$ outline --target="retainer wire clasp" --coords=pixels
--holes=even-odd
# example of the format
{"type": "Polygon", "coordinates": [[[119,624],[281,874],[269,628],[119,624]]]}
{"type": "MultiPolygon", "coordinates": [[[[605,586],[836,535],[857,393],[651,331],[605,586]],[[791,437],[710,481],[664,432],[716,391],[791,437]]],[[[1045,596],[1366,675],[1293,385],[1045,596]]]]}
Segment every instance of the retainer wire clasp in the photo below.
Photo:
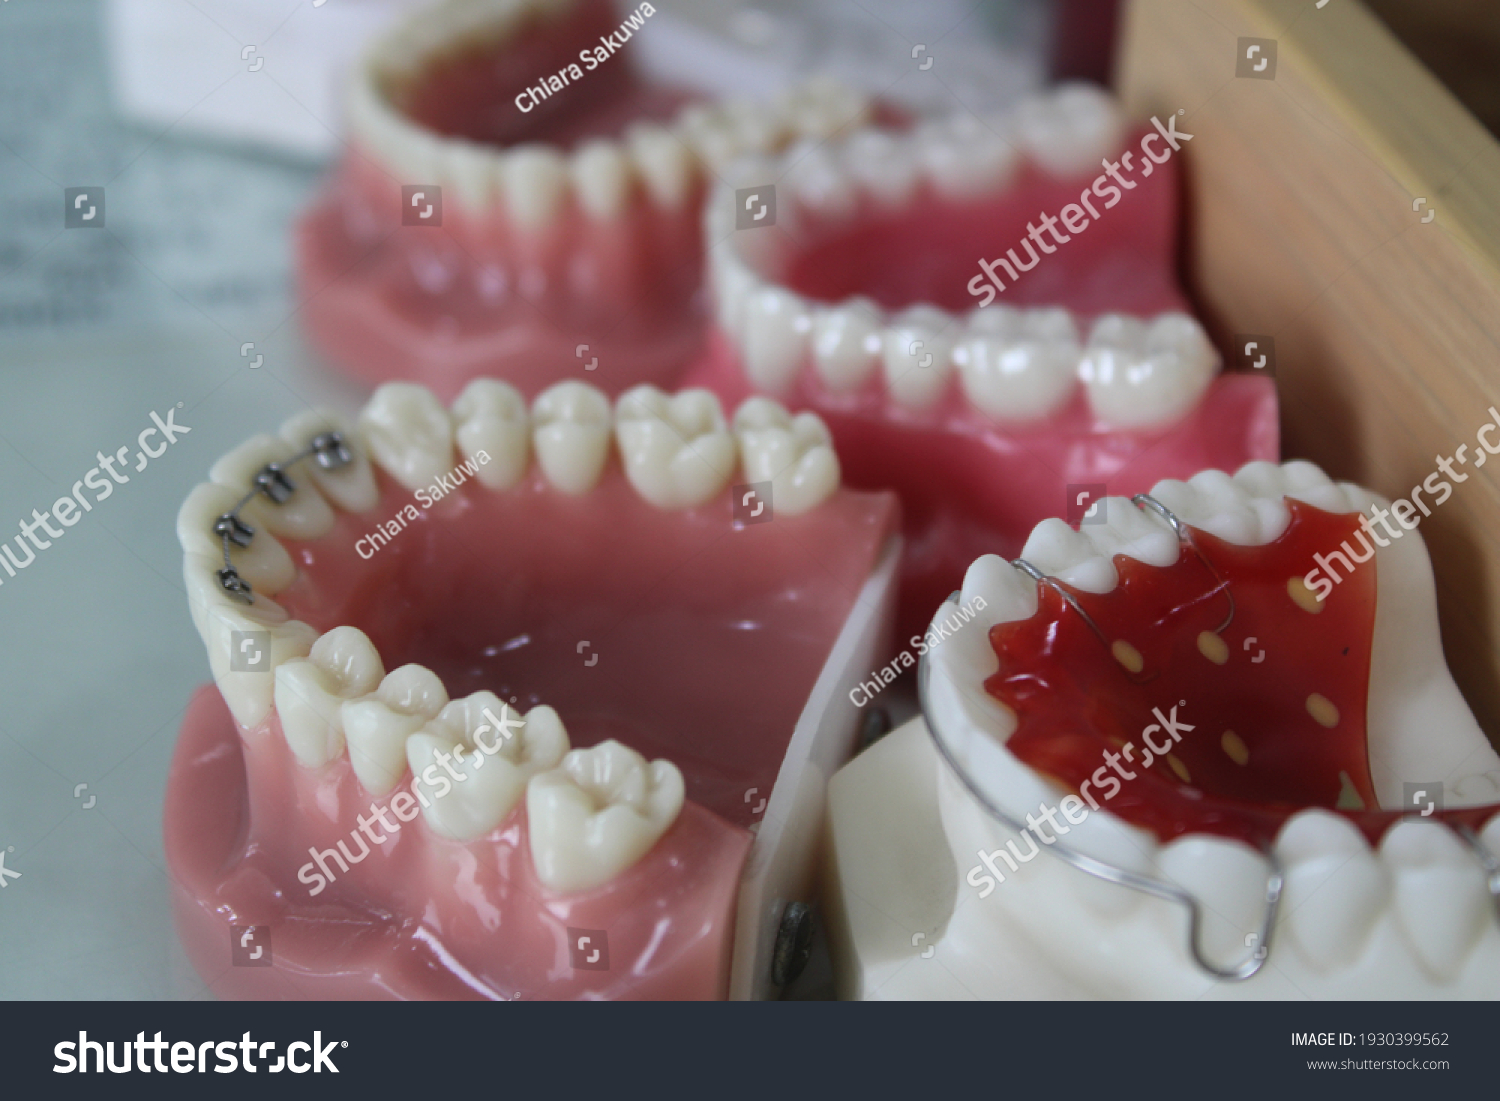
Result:
{"type": "Polygon", "coordinates": [[[224,567],[215,574],[220,586],[235,599],[247,604],[253,603],[254,595],[252,585],[242,578],[231,562],[231,549],[250,547],[257,531],[240,516],[241,511],[258,496],[263,496],[274,505],[286,504],[296,490],[296,484],[287,473],[287,469],[311,456],[322,470],[333,471],[343,468],[353,461],[353,455],[343,435],[335,430],[317,434],[302,451],[284,461],[267,463],[254,476],[251,489],[230,509],[217,518],[212,529],[213,534],[221,538],[224,567]]]}

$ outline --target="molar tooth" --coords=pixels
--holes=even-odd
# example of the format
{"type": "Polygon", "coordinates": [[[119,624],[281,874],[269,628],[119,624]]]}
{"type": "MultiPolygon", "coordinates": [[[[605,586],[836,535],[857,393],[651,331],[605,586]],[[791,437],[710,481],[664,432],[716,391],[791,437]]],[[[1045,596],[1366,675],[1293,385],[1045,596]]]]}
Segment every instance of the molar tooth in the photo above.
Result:
{"type": "Polygon", "coordinates": [[[1076,531],[1061,519],[1052,516],[1036,525],[1023,548],[1021,557],[1045,574],[1090,592],[1107,592],[1114,588],[1118,580],[1114,567],[1108,558],[1100,556],[1090,539],[1076,531]]]}
{"type": "Polygon", "coordinates": [[[695,176],[692,154],[677,137],[667,130],[650,124],[634,124],[626,132],[626,140],[633,161],[653,202],[664,209],[674,210],[683,206],[689,197],[695,176]]]}
{"type": "Polygon", "coordinates": [[[504,154],[502,171],[507,212],[515,223],[527,230],[537,231],[547,228],[554,222],[566,189],[567,169],[561,155],[551,146],[539,144],[527,144],[514,147],[504,154]]]}
{"type": "MultiPolygon", "coordinates": [[[[315,539],[333,529],[334,517],[331,509],[309,477],[306,468],[312,465],[312,459],[305,459],[284,475],[296,488],[284,503],[277,504],[259,494],[246,504],[243,514],[252,524],[258,523],[276,535],[302,540],[315,539]]],[[[285,464],[295,453],[291,445],[277,437],[259,433],[220,458],[210,469],[210,479],[235,491],[237,500],[254,487],[254,478],[270,463],[285,464]]]]}
{"type": "Polygon", "coordinates": [[[883,313],[877,304],[867,298],[851,298],[838,307],[819,311],[814,320],[811,344],[815,370],[827,388],[836,393],[850,393],[862,387],[871,377],[882,349],[883,313]]]}
{"type": "Polygon", "coordinates": [[[363,787],[373,795],[384,795],[399,781],[406,765],[406,740],[439,714],[448,701],[446,690],[436,674],[421,665],[408,664],[386,675],[372,696],[344,702],[341,707],[341,716],[352,767],[363,787]]]}
{"type": "Polygon", "coordinates": [[[1175,532],[1134,505],[1127,497],[1108,497],[1105,503],[1105,522],[1101,525],[1090,525],[1080,528],[1080,533],[1086,535],[1107,559],[1121,553],[1148,564],[1164,567],[1172,565],[1180,556],[1181,547],[1175,532]]]}
{"type": "Polygon", "coordinates": [[[602,392],[584,383],[570,380],[553,385],[536,398],[532,408],[533,442],[538,461],[547,480],[561,492],[576,495],[588,492],[597,484],[607,458],[611,429],[611,413],[609,401],[602,392]]]}
{"type": "Polygon", "coordinates": [[[421,778],[431,800],[422,813],[430,828],[441,836],[464,842],[484,836],[504,822],[519,801],[531,776],[556,767],[570,748],[562,722],[550,706],[537,706],[521,718],[491,692],[481,691],[446,705],[436,718],[407,740],[404,752],[413,776],[421,778]],[[430,790],[440,779],[451,787],[440,794],[430,790]]]}
{"type": "Polygon", "coordinates": [[[451,468],[453,461],[453,427],[447,412],[428,388],[411,383],[392,382],[378,388],[359,417],[359,429],[375,462],[407,489],[415,490],[432,482],[451,468]]]}
{"type": "MultiPolygon", "coordinates": [[[[179,510],[177,524],[179,542],[185,553],[201,556],[215,563],[208,575],[223,567],[223,539],[213,531],[215,523],[244,497],[245,491],[211,482],[198,484],[190,493],[179,510]]],[[[251,525],[256,529],[247,548],[231,544],[231,565],[259,596],[270,597],[284,590],[296,578],[296,566],[282,544],[261,526],[260,517],[256,514],[251,525]]]]}
{"type": "Polygon", "coordinates": [[[1284,866],[1285,890],[1282,905],[1283,920],[1303,956],[1315,970],[1327,973],[1352,964],[1361,956],[1372,930],[1384,912],[1388,888],[1386,875],[1358,829],[1344,817],[1314,808],[1292,817],[1283,828],[1275,848],[1284,866]]]}
{"type": "Polygon", "coordinates": [[[580,205],[589,215],[597,219],[613,219],[623,214],[629,202],[633,174],[631,164],[622,147],[616,141],[592,140],[582,144],[574,154],[570,166],[574,190],[580,205]]]}
{"type": "Polygon", "coordinates": [[[512,385],[495,379],[479,378],[469,383],[452,405],[455,441],[461,459],[475,459],[478,480],[489,490],[503,490],[514,486],[525,472],[529,460],[531,440],[530,420],[524,399],[512,385]],[[480,464],[477,454],[482,451],[489,460],[480,464]]]}
{"type": "Polygon", "coordinates": [[[1019,422],[1044,418],[1059,410],[1073,391],[1080,352],[1076,330],[1067,311],[1032,311],[1028,313],[993,305],[970,314],[967,336],[959,341],[952,354],[968,402],[998,421],[1019,422]]]}
{"type": "Polygon", "coordinates": [[[385,674],[379,653],[363,632],[351,626],[340,626],[314,641],[308,657],[288,661],[275,669],[274,702],[286,740],[302,766],[319,768],[343,753],[345,738],[341,709],[344,702],[375,691],[385,674]]]}
{"type": "Polygon", "coordinates": [[[744,476],[747,482],[772,481],[772,509],[787,515],[798,515],[815,507],[837,490],[840,479],[840,467],[827,426],[814,413],[804,412],[792,417],[782,405],[767,398],[756,397],[745,400],[733,416],[733,428],[739,443],[744,476]]]}
{"type": "Polygon", "coordinates": [[[903,311],[890,319],[885,330],[882,360],[887,387],[897,403],[911,410],[923,410],[935,405],[944,394],[952,372],[952,317],[935,307],[919,305],[903,311]]]}
{"type": "Polygon", "coordinates": [[[784,393],[789,386],[806,352],[812,321],[809,307],[798,295],[779,287],[769,286],[752,293],[747,301],[742,325],[744,370],[748,379],[757,389],[777,395],[784,393]]]}
{"type": "Polygon", "coordinates": [[[1394,906],[1398,921],[1420,963],[1440,982],[1453,981],[1490,918],[1490,897],[1479,864],[1455,834],[1440,823],[1407,819],[1390,828],[1381,843],[1381,858],[1392,874],[1394,906]]]}
{"type": "Polygon", "coordinates": [[[1182,313],[1163,313],[1149,325],[1118,315],[1106,315],[1097,322],[1078,368],[1095,415],[1117,428],[1153,428],[1170,423],[1191,410],[1219,367],[1219,357],[1196,321],[1182,313]]]}
{"type": "Polygon", "coordinates": [[[1052,92],[1034,96],[1022,103],[1016,112],[1016,127],[1019,139],[1033,160],[1054,176],[1063,177],[1097,171],[1102,159],[1118,151],[1122,139],[1123,125],[1116,101],[1107,93],[1089,84],[1067,82],[1052,92]]]}
{"type": "Polygon", "coordinates": [[[734,437],[730,434],[718,399],[708,390],[688,389],[670,397],[652,385],[643,385],[626,392],[616,402],[615,421],[616,436],[626,476],[642,497],[660,509],[692,508],[714,499],[724,489],[735,470],[737,453],[734,437]]]}
{"type": "Polygon", "coordinates": [[[283,439],[299,450],[308,445],[313,438],[322,433],[336,432],[342,436],[351,454],[351,462],[335,470],[325,470],[313,459],[304,462],[298,469],[305,474],[309,474],[323,495],[346,512],[363,513],[378,504],[379,492],[369,460],[361,448],[355,446],[356,435],[341,418],[329,412],[318,410],[306,410],[288,418],[283,424],[280,433],[283,439]]]}
{"type": "Polygon", "coordinates": [[[640,754],[610,739],[591,748],[569,751],[558,768],[533,776],[527,786],[527,809],[532,857],[539,880],[553,891],[571,893],[601,886],[641,860],[675,821],[684,803],[685,788],[680,771],[668,761],[660,759],[647,763],[640,754]]]}

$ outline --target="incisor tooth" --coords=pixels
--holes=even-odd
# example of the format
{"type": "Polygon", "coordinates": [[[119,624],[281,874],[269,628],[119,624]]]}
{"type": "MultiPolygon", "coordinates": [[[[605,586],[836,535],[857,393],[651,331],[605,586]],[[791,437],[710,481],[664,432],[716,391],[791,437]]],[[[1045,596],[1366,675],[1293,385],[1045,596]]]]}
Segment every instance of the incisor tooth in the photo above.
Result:
{"type": "Polygon", "coordinates": [[[341,715],[352,766],[363,787],[373,795],[384,795],[398,782],[406,765],[406,740],[439,714],[448,701],[446,690],[435,673],[421,665],[407,664],[385,676],[373,696],[342,703],[341,715]]]}
{"type": "Polygon", "coordinates": [[[1327,973],[1357,961],[1376,922],[1381,918],[1388,889],[1385,873],[1358,829],[1343,817],[1316,808],[1299,814],[1286,823],[1276,845],[1285,870],[1284,920],[1302,955],[1316,971],[1327,973]]]}
{"type": "Polygon", "coordinates": [[[299,450],[307,445],[317,435],[328,432],[337,432],[343,437],[351,455],[351,462],[335,470],[325,470],[314,461],[307,461],[298,468],[309,474],[323,495],[344,511],[358,513],[372,509],[378,502],[378,489],[368,458],[356,444],[356,435],[340,418],[329,412],[318,410],[306,410],[288,418],[281,427],[281,437],[299,450]]]}
{"type": "MultiPolygon", "coordinates": [[[[278,504],[259,494],[245,505],[242,515],[253,524],[257,523],[275,535],[301,540],[314,539],[327,533],[335,523],[332,511],[304,469],[312,464],[312,459],[305,459],[293,468],[285,469],[282,476],[296,488],[283,503],[278,504]]],[[[221,457],[210,469],[210,479],[236,492],[238,500],[255,487],[255,479],[268,464],[285,465],[295,452],[290,444],[275,436],[260,433],[221,457]]]]}
{"type": "Polygon", "coordinates": [[[1479,864],[1455,834],[1441,823],[1408,819],[1393,826],[1381,841],[1381,858],[1392,873],[1394,910],[1416,957],[1440,983],[1454,979],[1490,919],[1490,897],[1479,864]]]}
{"type": "Polygon", "coordinates": [[[679,816],[686,792],[680,771],[668,761],[659,759],[648,764],[640,754],[611,739],[589,749],[572,750],[563,758],[559,768],[533,776],[527,787],[527,809],[532,857],[539,880],[551,890],[568,893],[586,890],[605,884],[643,858],[679,816]]]}
{"type": "Polygon", "coordinates": [[[462,205],[476,216],[482,216],[487,213],[495,199],[496,181],[493,171],[495,152],[462,139],[450,137],[443,145],[440,156],[443,180],[450,181],[462,205]]]}
{"type": "Polygon", "coordinates": [[[815,507],[837,490],[840,479],[840,467],[827,426],[814,413],[804,412],[792,417],[782,405],[769,399],[757,397],[746,400],[734,414],[733,427],[739,446],[746,482],[772,481],[772,510],[787,515],[798,515],[815,507]]]}
{"type": "Polygon", "coordinates": [[[680,208],[687,200],[694,176],[693,155],[680,139],[663,128],[647,124],[634,124],[626,131],[626,140],[634,163],[653,202],[658,206],[669,210],[680,208]]]}
{"type": "Polygon", "coordinates": [[[689,389],[670,397],[649,384],[628,391],[617,400],[615,417],[616,435],[626,476],[643,498],[660,509],[691,508],[705,503],[719,494],[733,475],[737,459],[736,446],[717,398],[709,390],[689,389]]]}
{"type": "Polygon", "coordinates": [[[533,441],[538,461],[547,480],[561,492],[576,495],[588,492],[597,484],[607,458],[611,429],[610,403],[602,392],[581,382],[570,380],[553,385],[537,397],[532,408],[533,441]]]}
{"type": "MultiPolygon", "coordinates": [[[[245,492],[211,482],[198,484],[190,493],[179,510],[177,524],[179,541],[185,553],[203,556],[215,563],[209,574],[223,567],[223,538],[213,532],[215,522],[243,498],[245,492]]],[[[279,541],[261,527],[258,515],[251,526],[255,529],[248,547],[231,544],[231,565],[259,596],[271,597],[284,590],[296,578],[296,567],[289,554],[279,541]]]]}
{"type": "Polygon", "coordinates": [[[309,768],[320,767],[342,754],[345,742],[341,708],[344,702],[376,690],[384,674],[381,658],[365,633],[351,626],[340,626],[328,632],[314,642],[307,658],[288,661],[275,670],[274,701],[286,740],[300,763],[309,768]]]}
{"type": "Polygon", "coordinates": [[[470,382],[452,405],[456,445],[461,459],[476,458],[481,450],[488,456],[488,462],[476,463],[478,480],[487,488],[494,490],[508,489],[519,481],[528,464],[531,440],[530,423],[525,401],[515,387],[499,380],[483,378],[470,382]]]}
{"type": "Polygon", "coordinates": [[[582,208],[593,218],[610,219],[622,215],[628,203],[633,176],[632,166],[622,147],[614,141],[592,140],[581,145],[573,156],[570,167],[574,191],[582,208]]]}
{"type": "Polygon", "coordinates": [[[412,383],[394,382],[379,387],[359,417],[359,429],[375,462],[407,489],[414,490],[430,483],[449,470],[453,463],[453,428],[448,414],[429,389],[412,383]]]}
{"type": "Polygon", "coordinates": [[[406,741],[406,758],[413,776],[421,779],[429,800],[422,813],[432,831],[453,840],[469,841],[487,834],[505,820],[521,798],[531,776],[557,766],[569,748],[567,735],[554,709],[543,705],[520,717],[491,692],[482,691],[448,704],[437,717],[406,741]]]}
{"type": "Polygon", "coordinates": [[[566,165],[558,151],[549,145],[528,144],[514,147],[505,153],[502,171],[506,208],[512,220],[526,230],[535,231],[547,228],[555,219],[565,193],[568,176],[566,165]]]}

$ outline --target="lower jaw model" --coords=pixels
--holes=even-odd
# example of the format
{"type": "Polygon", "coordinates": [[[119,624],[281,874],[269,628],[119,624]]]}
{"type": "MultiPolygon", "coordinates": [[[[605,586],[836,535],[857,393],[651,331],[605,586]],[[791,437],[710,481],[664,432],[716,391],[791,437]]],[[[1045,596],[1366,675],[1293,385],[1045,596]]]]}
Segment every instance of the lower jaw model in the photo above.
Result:
{"type": "Polygon", "coordinates": [[[712,394],[636,388],[616,401],[576,381],[549,388],[529,407],[509,384],[479,379],[447,410],[424,387],[392,383],[378,390],[351,431],[326,414],[304,413],[226,454],[181,508],[178,525],[192,615],[205,641],[217,688],[203,688],[191,705],[169,778],[164,831],[180,929],[191,960],[220,997],[526,998],[764,997],[771,993],[778,929],[790,901],[808,899],[826,779],[850,753],[860,715],[838,688],[888,643],[899,542],[894,498],[840,489],[838,460],[819,421],[757,398],[726,419],[712,394]],[[232,937],[241,926],[269,926],[272,967],[229,967],[232,937]],[[735,476],[772,487],[765,512],[727,492],[735,476]]]}
{"type": "Polygon", "coordinates": [[[829,785],[832,939],[846,996],[864,998],[1490,998],[1499,995],[1500,762],[1462,700],[1443,660],[1430,564],[1409,503],[1403,511],[1306,463],[1255,463],[1231,477],[1217,470],[1157,485],[1148,497],[1108,499],[1103,522],[1074,530],[1056,519],[1037,525],[1017,562],[982,556],[932,622],[948,626],[920,672],[923,713],[854,760],[829,785]]]}

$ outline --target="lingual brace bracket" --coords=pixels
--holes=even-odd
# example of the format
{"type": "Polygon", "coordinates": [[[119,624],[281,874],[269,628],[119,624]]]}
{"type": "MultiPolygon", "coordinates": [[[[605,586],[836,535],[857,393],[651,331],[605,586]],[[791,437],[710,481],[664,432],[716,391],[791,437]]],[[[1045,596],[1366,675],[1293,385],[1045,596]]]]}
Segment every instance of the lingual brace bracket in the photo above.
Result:
{"type": "Polygon", "coordinates": [[[278,507],[285,504],[296,491],[296,484],[287,473],[287,469],[311,457],[322,470],[335,471],[352,463],[354,457],[343,435],[335,430],[314,435],[306,448],[286,460],[268,463],[259,470],[252,480],[252,488],[230,509],[217,518],[212,529],[213,534],[221,538],[224,567],[216,572],[215,576],[222,589],[238,601],[250,605],[254,599],[253,588],[231,564],[231,550],[235,547],[243,549],[252,545],[256,530],[240,516],[240,512],[259,495],[278,507]]]}

